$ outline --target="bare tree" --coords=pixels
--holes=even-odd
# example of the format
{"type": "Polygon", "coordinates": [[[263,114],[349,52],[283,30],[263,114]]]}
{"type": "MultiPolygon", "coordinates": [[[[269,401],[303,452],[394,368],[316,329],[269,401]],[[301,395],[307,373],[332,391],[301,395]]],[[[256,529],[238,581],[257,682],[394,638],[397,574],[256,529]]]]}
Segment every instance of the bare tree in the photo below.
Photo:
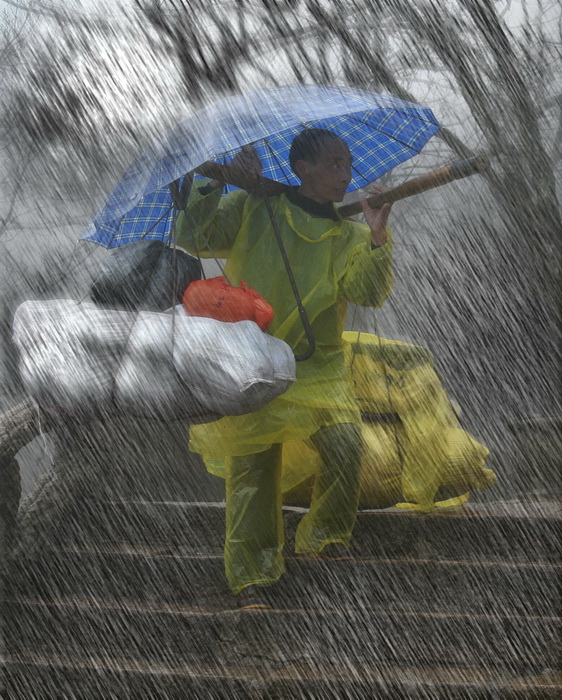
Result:
{"type": "MultiPolygon", "coordinates": [[[[461,389],[480,381],[477,402],[482,403],[483,389],[495,400],[507,394],[513,407],[540,382],[537,401],[540,405],[544,384],[557,382],[556,339],[551,327],[557,317],[554,289],[558,283],[554,243],[562,228],[555,187],[562,129],[560,96],[553,90],[560,47],[532,17],[525,18],[525,29],[518,37],[507,28],[499,7],[490,0],[290,0],[237,0],[232,4],[194,0],[135,0],[136,13],[129,13],[120,25],[105,20],[71,17],[45,2],[28,4],[37,16],[49,17],[50,27],[33,35],[25,50],[9,52],[15,69],[4,89],[3,136],[19,164],[26,149],[67,166],[69,193],[76,180],[84,180],[80,190],[91,196],[96,172],[108,168],[114,176],[145,141],[184,113],[218,94],[245,88],[249,82],[333,81],[385,91],[415,102],[426,102],[439,86],[446,101],[458,100],[461,106],[439,135],[449,151],[462,158],[484,148],[494,157],[494,167],[488,176],[495,203],[508,234],[505,238],[487,212],[471,216],[458,214],[456,223],[466,234],[465,246],[440,250],[440,258],[422,272],[432,280],[424,303],[439,318],[427,327],[430,335],[440,335],[439,316],[446,313],[454,323],[442,347],[447,349],[445,360],[461,378],[461,389]],[[474,308],[494,307],[477,329],[466,328],[474,308]],[[472,287],[465,294],[453,271],[473,267],[472,287]],[[519,360],[515,363],[508,347],[515,328],[521,333],[519,360]],[[508,304],[495,289],[503,285],[514,299],[508,304]],[[466,359],[476,355],[484,359],[474,369],[466,359]]],[[[44,293],[52,280],[37,278],[37,293],[44,293]]],[[[88,470],[100,468],[98,457],[88,470]]]]}
{"type": "MultiPolygon", "coordinates": [[[[244,2],[236,2],[231,7],[221,2],[205,2],[201,0],[135,0],[135,4],[148,21],[170,44],[178,59],[186,95],[192,101],[202,100],[209,89],[215,93],[240,89],[244,70],[256,56],[263,52],[265,43],[257,38],[258,29],[252,18],[252,13],[248,13],[244,2]]],[[[265,76],[275,83],[275,78],[265,61],[256,66],[261,79],[265,76]]]]}
{"type": "MultiPolygon", "coordinates": [[[[26,9],[19,9],[9,8],[3,10],[0,17],[0,93],[6,90],[11,77],[17,69],[17,57],[24,43],[28,38],[33,26],[33,17],[26,9]]],[[[19,190],[16,184],[21,182],[21,172],[14,177],[6,172],[4,168],[0,168],[0,236],[5,231],[13,217],[19,190]]],[[[6,160],[4,154],[0,149],[0,164],[6,160]]],[[[24,157],[19,162],[20,172],[23,166],[24,157]]]]}

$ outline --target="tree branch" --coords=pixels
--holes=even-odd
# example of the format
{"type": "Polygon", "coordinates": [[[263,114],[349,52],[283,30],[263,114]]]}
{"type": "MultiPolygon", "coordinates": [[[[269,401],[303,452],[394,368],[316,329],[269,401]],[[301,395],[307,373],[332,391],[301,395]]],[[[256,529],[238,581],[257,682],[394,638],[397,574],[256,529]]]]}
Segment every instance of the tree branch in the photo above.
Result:
{"type": "Polygon", "coordinates": [[[25,12],[38,15],[51,17],[60,17],[61,15],[58,10],[48,9],[44,9],[41,7],[37,7],[33,4],[23,4],[17,0],[0,0],[0,2],[4,2],[6,4],[14,7],[25,12]]]}

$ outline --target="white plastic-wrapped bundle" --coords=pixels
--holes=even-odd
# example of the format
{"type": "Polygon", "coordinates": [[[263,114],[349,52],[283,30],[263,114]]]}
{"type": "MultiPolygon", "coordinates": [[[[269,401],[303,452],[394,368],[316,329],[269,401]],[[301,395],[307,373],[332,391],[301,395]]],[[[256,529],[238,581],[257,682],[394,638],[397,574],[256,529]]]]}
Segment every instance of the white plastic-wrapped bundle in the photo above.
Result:
{"type": "Polygon", "coordinates": [[[184,419],[194,422],[250,412],[259,409],[284,392],[295,379],[295,364],[291,349],[284,342],[263,333],[254,322],[224,323],[210,319],[188,316],[180,305],[173,313],[133,312],[107,310],[88,303],[77,303],[68,299],[38,302],[28,301],[19,307],[14,318],[14,340],[20,352],[21,376],[27,390],[46,410],[81,414],[96,414],[117,409],[122,413],[149,417],[184,419]]]}
{"type": "Polygon", "coordinates": [[[54,300],[50,301],[28,301],[18,306],[13,323],[13,339],[20,353],[20,374],[27,391],[47,410],[54,409],[69,413],[79,412],[85,414],[96,413],[111,405],[115,376],[127,339],[135,320],[128,312],[108,310],[101,312],[92,304],[80,304],[71,300],[54,300]]]}
{"type": "Polygon", "coordinates": [[[172,348],[174,344],[173,333],[177,334],[185,331],[185,322],[179,327],[177,323],[172,323],[172,318],[162,313],[144,312],[137,313],[131,312],[134,321],[114,377],[113,402],[123,415],[137,415],[167,420],[185,418],[193,422],[210,421],[221,417],[216,410],[210,409],[195,397],[191,387],[182,380],[174,364],[172,348]]]}
{"type": "Polygon", "coordinates": [[[190,334],[176,333],[174,347],[174,364],[184,383],[191,387],[194,394],[204,405],[225,415],[238,415],[254,411],[268,403],[271,399],[263,400],[266,395],[275,394],[271,398],[282,394],[295,379],[295,361],[291,350],[287,344],[265,333],[253,321],[242,321],[234,323],[225,323],[206,318],[188,316],[182,306],[176,306],[176,321],[186,322],[190,334]]]}

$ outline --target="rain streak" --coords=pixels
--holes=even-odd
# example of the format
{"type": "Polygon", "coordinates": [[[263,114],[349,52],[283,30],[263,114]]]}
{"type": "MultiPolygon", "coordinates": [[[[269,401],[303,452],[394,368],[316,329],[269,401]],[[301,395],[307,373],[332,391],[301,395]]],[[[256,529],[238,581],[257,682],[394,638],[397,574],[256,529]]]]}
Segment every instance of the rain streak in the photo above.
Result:
{"type": "Polygon", "coordinates": [[[190,700],[544,699],[562,696],[560,575],[562,414],[560,399],[560,244],[562,229],[562,8],[556,0],[119,0],[0,0],[0,696],[8,700],[181,698],[190,700]]]}

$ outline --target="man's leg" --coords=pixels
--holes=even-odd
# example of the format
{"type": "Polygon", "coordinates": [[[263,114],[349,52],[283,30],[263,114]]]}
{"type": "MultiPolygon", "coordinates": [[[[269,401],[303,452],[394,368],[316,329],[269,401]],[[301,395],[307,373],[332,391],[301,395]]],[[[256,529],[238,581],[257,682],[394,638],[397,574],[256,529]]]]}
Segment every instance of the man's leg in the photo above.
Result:
{"type": "Polygon", "coordinates": [[[269,585],[278,580],[285,570],[282,554],[284,535],[282,512],[281,475],[282,445],[273,445],[269,450],[246,456],[229,458],[227,466],[225,563],[226,575],[233,593],[237,594],[249,585],[269,585]]]}
{"type": "Polygon", "coordinates": [[[322,459],[322,467],[315,480],[310,509],[299,525],[296,535],[296,553],[321,552],[328,543],[340,543],[345,546],[349,545],[358,510],[361,461],[363,448],[360,427],[353,423],[335,425],[322,429],[312,436],[312,440],[322,459]]]}

